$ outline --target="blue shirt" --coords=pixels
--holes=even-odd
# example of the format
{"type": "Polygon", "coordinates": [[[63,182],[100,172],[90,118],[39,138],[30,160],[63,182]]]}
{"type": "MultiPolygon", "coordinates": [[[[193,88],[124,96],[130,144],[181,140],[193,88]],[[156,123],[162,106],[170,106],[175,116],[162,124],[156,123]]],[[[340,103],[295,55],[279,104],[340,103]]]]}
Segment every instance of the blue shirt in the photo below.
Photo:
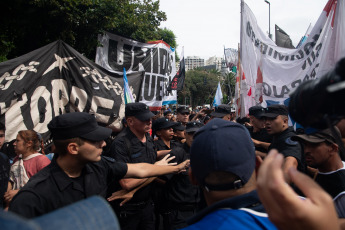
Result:
{"type": "Polygon", "coordinates": [[[277,229],[269,220],[267,214],[265,213],[256,191],[251,192],[243,195],[230,198],[216,203],[208,207],[200,212],[195,216],[186,222],[191,225],[185,228],[185,230],[200,229],[246,229],[277,229]]]}

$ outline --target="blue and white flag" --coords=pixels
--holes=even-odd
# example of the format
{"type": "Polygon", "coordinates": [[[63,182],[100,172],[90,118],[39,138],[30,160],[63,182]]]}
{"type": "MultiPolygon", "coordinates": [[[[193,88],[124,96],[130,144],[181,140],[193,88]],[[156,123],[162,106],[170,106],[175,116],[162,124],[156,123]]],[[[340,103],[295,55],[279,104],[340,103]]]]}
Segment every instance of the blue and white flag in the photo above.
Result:
{"type": "Polygon", "coordinates": [[[129,87],[128,80],[126,75],[126,71],[124,67],[123,72],[124,88],[123,87],[124,91],[124,98],[125,104],[132,103],[136,102],[135,101],[133,97],[132,93],[129,87]]]}
{"type": "Polygon", "coordinates": [[[220,82],[218,82],[218,86],[217,89],[213,103],[214,108],[215,107],[220,105],[221,103],[222,105],[222,101],[223,97],[221,89],[220,82]]]}

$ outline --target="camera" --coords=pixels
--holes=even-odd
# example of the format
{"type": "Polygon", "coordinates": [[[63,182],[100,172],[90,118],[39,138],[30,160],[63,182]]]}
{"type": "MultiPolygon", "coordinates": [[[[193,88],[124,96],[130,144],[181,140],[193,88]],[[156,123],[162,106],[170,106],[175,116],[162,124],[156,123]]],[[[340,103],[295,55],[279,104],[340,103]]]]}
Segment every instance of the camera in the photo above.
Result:
{"type": "Polygon", "coordinates": [[[291,118],[300,124],[305,127],[310,127],[318,129],[323,129],[328,128],[328,124],[327,120],[331,122],[332,125],[336,124],[339,120],[345,117],[345,57],[338,62],[334,68],[323,76],[315,80],[303,82],[290,96],[289,111],[291,118]]]}

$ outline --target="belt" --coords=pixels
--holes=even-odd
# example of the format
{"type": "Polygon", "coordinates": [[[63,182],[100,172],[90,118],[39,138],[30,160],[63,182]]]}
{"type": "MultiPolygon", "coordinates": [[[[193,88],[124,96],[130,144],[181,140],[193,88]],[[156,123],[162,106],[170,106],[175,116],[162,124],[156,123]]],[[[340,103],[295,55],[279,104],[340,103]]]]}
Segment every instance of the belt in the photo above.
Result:
{"type": "Polygon", "coordinates": [[[118,208],[121,210],[139,210],[145,208],[149,202],[150,201],[142,201],[144,202],[131,203],[127,203],[120,207],[118,208]]]}

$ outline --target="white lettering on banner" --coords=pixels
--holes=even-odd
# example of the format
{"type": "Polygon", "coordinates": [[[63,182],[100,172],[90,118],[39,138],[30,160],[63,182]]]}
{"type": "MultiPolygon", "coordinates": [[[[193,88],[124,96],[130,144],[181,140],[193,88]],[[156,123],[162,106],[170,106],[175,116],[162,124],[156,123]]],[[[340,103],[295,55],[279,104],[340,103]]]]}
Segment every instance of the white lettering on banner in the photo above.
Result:
{"type": "Polygon", "coordinates": [[[70,98],[70,108],[71,112],[83,112],[85,108],[87,101],[87,95],[86,91],[82,89],[75,86],[72,86],[72,88],[70,98]]]}
{"type": "Polygon", "coordinates": [[[36,132],[43,133],[48,132],[48,129],[47,124],[53,117],[52,110],[52,106],[50,101],[51,93],[44,86],[40,86],[35,89],[35,90],[30,100],[31,100],[30,109],[31,117],[32,121],[35,126],[34,128],[36,132]],[[43,103],[42,107],[39,103],[43,103]]]}
{"type": "Polygon", "coordinates": [[[121,73],[123,72],[123,68],[126,68],[127,73],[138,71],[145,71],[144,83],[141,89],[140,101],[150,106],[158,107],[161,106],[164,101],[176,101],[177,95],[177,91],[171,91],[166,94],[167,84],[160,84],[163,82],[167,82],[176,75],[175,56],[175,51],[171,50],[169,47],[162,43],[153,44],[141,43],[112,34],[106,33],[106,35],[99,39],[103,46],[97,48],[96,63],[112,72],[121,73]],[[164,78],[163,80],[159,78],[164,78]]]}
{"type": "Polygon", "coordinates": [[[345,53],[339,54],[338,50],[345,50],[345,40],[343,39],[345,31],[345,21],[343,20],[345,11],[345,5],[344,1],[339,2],[335,8],[336,1],[329,1],[327,6],[321,14],[305,43],[299,49],[291,49],[279,47],[262,31],[258,25],[254,15],[248,6],[244,2],[242,14],[243,18],[241,48],[242,46],[241,59],[241,75],[237,76],[241,79],[241,84],[236,84],[237,90],[236,101],[242,117],[248,115],[248,110],[251,106],[259,104],[266,105],[266,101],[273,101],[277,103],[283,103],[289,96],[302,82],[320,77],[334,67],[335,63],[343,57],[345,53]],[[262,101],[260,98],[262,94],[262,101]]]}
{"type": "Polygon", "coordinates": [[[11,102],[11,106],[10,106],[5,114],[6,134],[6,140],[8,141],[16,138],[17,132],[20,130],[25,130],[29,128],[26,125],[25,120],[27,119],[31,120],[31,117],[30,117],[25,116],[24,118],[22,113],[17,111],[21,111],[21,108],[27,104],[28,100],[26,93],[24,93],[23,95],[22,93],[20,100],[14,101],[11,102]]]}
{"type": "Polygon", "coordinates": [[[52,87],[52,98],[53,102],[54,116],[57,116],[66,113],[66,107],[64,107],[68,104],[69,100],[68,95],[67,84],[66,80],[62,79],[55,79],[54,81],[53,79],[51,83],[52,87]]]}
{"type": "Polygon", "coordinates": [[[99,113],[99,108],[101,108],[112,109],[114,105],[114,100],[112,100],[96,96],[93,96],[91,106],[90,113],[96,114],[94,115],[96,116],[98,121],[102,122],[107,124],[109,122],[110,116],[109,116],[99,113]]]}
{"type": "Polygon", "coordinates": [[[6,72],[0,77],[0,89],[3,90],[7,90],[13,82],[15,80],[22,80],[28,71],[33,72],[37,72],[37,69],[34,67],[40,64],[38,63],[40,62],[32,61],[31,61],[28,66],[26,66],[23,64],[19,65],[17,68],[16,67],[12,73],[12,76],[10,73],[6,72]]]}

